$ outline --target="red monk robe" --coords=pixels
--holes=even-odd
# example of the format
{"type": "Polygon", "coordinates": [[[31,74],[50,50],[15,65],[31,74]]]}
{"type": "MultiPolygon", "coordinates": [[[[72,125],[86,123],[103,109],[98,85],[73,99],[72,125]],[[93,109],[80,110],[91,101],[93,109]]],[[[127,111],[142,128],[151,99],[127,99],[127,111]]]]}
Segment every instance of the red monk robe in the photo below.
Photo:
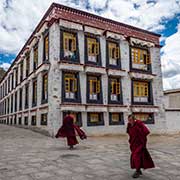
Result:
{"type": "Polygon", "coordinates": [[[131,168],[133,169],[140,170],[140,168],[146,169],[155,167],[151,157],[146,147],[147,139],[147,135],[150,133],[148,129],[144,124],[143,122],[139,120],[136,120],[135,119],[133,127],[130,123],[128,123],[127,132],[129,135],[129,139],[131,154],[131,168]]]}
{"type": "Polygon", "coordinates": [[[66,137],[67,139],[67,143],[69,147],[70,145],[70,148],[74,147],[72,146],[78,144],[78,142],[76,138],[76,136],[75,129],[76,131],[80,137],[81,139],[85,139],[87,138],[86,135],[78,126],[74,125],[73,121],[73,117],[69,115],[68,115],[64,118],[63,123],[63,124],[58,131],[55,137],[57,138],[62,137],[66,137]]]}

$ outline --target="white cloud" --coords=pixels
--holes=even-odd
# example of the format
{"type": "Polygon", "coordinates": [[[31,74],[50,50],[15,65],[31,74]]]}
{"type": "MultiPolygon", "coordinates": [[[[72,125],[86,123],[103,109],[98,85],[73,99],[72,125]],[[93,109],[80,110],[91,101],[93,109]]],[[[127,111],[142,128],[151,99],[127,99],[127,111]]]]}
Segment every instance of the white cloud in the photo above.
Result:
{"type": "Polygon", "coordinates": [[[165,41],[165,45],[162,49],[161,51],[163,54],[161,58],[162,63],[162,67],[164,79],[164,89],[179,88],[180,88],[180,40],[180,23],[177,28],[177,32],[169,37],[167,37],[165,41]]]}
{"type": "Polygon", "coordinates": [[[8,68],[9,68],[11,64],[7,63],[4,63],[0,65],[0,67],[1,67],[6,70],[8,70],[8,68]]]}

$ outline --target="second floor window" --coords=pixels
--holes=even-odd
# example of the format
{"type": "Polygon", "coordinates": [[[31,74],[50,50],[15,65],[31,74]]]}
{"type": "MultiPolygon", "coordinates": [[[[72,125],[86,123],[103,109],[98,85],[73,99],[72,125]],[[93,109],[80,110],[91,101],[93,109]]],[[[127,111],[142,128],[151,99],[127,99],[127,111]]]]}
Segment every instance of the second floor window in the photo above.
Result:
{"type": "Polygon", "coordinates": [[[152,95],[151,97],[152,92],[151,94],[150,82],[142,81],[133,81],[133,103],[139,103],[137,104],[144,103],[152,103],[152,95]]]}
{"type": "Polygon", "coordinates": [[[24,81],[23,80],[23,61],[21,61],[20,66],[20,82],[24,81]]]}
{"type": "Polygon", "coordinates": [[[150,67],[151,62],[150,55],[149,51],[147,49],[143,49],[131,47],[131,65],[132,69],[136,69],[145,71],[149,71],[151,66],[150,67]]]}
{"type": "Polygon", "coordinates": [[[42,80],[42,103],[43,103],[47,102],[48,98],[48,74],[47,73],[43,75],[42,80]]]}
{"type": "Polygon", "coordinates": [[[100,62],[100,56],[99,58],[100,52],[100,48],[99,43],[97,38],[86,37],[87,45],[87,51],[86,49],[87,53],[87,62],[89,62],[95,64],[99,64],[100,62]]]}
{"type": "Polygon", "coordinates": [[[28,77],[30,69],[30,56],[29,51],[26,55],[26,77],[28,77]]]}
{"type": "Polygon", "coordinates": [[[16,68],[15,73],[16,78],[15,76],[16,79],[16,83],[15,83],[17,87],[18,83],[18,68],[16,68]]]}
{"type": "Polygon", "coordinates": [[[35,80],[33,81],[32,94],[32,106],[36,106],[37,104],[37,80],[35,80]]]}
{"type": "Polygon", "coordinates": [[[15,93],[15,113],[17,110],[17,90],[15,93]]]}
{"type": "Polygon", "coordinates": [[[114,42],[107,42],[108,46],[108,59],[107,61],[109,66],[113,66],[118,67],[120,66],[120,51],[119,44],[114,42]]]}
{"type": "Polygon", "coordinates": [[[75,62],[79,61],[78,59],[78,55],[77,44],[78,46],[77,39],[77,33],[72,32],[68,32],[62,31],[62,40],[63,40],[62,44],[63,50],[62,48],[61,58],[64,60],[69,60],[73,62],[75,62]]]}
{"type": "Polygon", "coordinates": [[[33,70],[36,70],[38,66],[38,43],[34,48],[34,55],[33,59],[34,57],[33,62],[33,70]]]}
{"type": "Polygon", "coordinates": [[[44,50],[43,57],[43,61],[47,61],[45,62],[49,61],[49,34],[47,33],[44,37],[44,50]]]}
{"type": "Polygon", "coordinates": [[[110,91],[109,102],[114,102],[116,103],[121,101],[121,87],[120,78],[118,78],[110,77],[109,80],[110,91]]]}

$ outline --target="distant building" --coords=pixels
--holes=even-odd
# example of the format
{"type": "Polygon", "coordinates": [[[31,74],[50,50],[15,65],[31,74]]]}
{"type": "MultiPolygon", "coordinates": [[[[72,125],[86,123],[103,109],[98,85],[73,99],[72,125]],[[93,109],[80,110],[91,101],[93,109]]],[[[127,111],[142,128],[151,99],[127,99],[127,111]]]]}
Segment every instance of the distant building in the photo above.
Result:
{"type": "Polygon", "coordinates": [[[61,5],[53,3],[48,10],[6,73],[0,84],[0,119],[2,123],[40,128],[46,130],[52,135],[57,131],[67,110],[71,110],[74,115],[76,123],[83,127],[86,132],[91,135],[96,134],[115,134],[124,133],[126,129],[127,117],[132,111],[140,119],[144,121],[154,133],[161,133],[166,131],[165,113],[163,105],[162,75],[161,71],[159,39],[160,35],[82,11],[61,5]]]}

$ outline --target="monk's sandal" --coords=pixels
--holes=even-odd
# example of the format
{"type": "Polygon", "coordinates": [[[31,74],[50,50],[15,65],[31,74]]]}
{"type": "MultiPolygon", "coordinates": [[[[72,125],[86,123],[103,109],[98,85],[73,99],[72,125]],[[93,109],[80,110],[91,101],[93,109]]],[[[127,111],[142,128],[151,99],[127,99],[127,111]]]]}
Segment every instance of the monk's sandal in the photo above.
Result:
{"type": "Polygon", "coordinates": [[[139,171],[135,171],[133,175],[131,176],[134,178],[139,178],[140,174],[140,172],[139,171]]]}

